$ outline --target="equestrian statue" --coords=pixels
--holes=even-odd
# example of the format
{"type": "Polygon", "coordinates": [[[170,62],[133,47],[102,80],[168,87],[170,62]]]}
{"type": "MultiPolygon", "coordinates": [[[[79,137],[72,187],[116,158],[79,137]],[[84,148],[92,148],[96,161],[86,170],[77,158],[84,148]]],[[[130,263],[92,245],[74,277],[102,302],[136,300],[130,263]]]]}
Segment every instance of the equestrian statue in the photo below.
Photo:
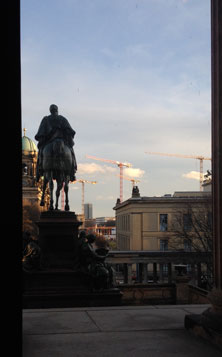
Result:
{"type": "Polygon", "coordinates": [[[54,206],[53,193],[54,185],[53,181],[56,180],[57,184],[55,210],[58,210],[58,203],[60,192],[64,184],[65,200],[65,211],[69,211],[68,189],[69,181],[75,181],[76,179],[75,174],[77,170],[77,165],[74,151],[73,149],[75,132],[70,125],[66,118],[58,114],[58,105],[52,104],[49,109],[51,114],[43,118],[41,122],[35,138],[38,142],[38,154],[36,174],[36,180],[39,181],[40,177],[44,177],[43,190],[40,205],[44,207],[44,196],[47,185],[49,182],[50,202],[49,210],[54,210],[54,206]]]}

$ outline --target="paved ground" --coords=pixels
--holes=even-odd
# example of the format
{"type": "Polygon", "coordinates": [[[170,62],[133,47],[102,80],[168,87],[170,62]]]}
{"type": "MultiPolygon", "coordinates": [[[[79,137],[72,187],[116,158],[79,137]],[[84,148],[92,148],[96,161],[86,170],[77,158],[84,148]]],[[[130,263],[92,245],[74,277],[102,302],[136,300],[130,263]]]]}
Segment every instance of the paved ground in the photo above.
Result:
{"type": "Polygon", "coordinates": [[[51,309],[27,309],[23,310],[23,357],[118,357],[171,357],[176,355],[179,357],[198,357],[221,356],[221,352],[200,338],[194,337],[191,333],[184,329],[184,315],[192,313],[200,313],[206,309],[209,305],[157,305],[159,306],[117,307],[79,308],[51,309]]]}

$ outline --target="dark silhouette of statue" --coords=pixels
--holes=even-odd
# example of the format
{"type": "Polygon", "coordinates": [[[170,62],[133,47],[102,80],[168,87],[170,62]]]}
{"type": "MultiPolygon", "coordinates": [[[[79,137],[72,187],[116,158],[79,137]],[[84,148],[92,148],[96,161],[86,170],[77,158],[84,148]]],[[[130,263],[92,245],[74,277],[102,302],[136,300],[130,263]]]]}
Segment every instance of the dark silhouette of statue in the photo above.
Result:
{"type": "Polygon", "coordinates": [[[79,238],[79,247],[80,271],[84,272],[90,276],[91,288],[93,290],[100,290],[107,289],[113,287],[113,270],[111,266],[104,261],[108,255],[109,249],[106,241],[101,239],[93,234],[89,234],[87,235],[83,232],[81,232],[79,238]],[[93,246],[93,243],[96,243],[96,247],[93,246]]]}
{"type": "Polygon", "coordinates": [[[75,174],[77,170],[77,164],[73,148],[75,132],[70,125],[66,118],[58,114],[58,107],[54,104],[52,104],[49,109],[51,114],[43,118],[41,122],[35,138],[38,142],[38,147],[37,174],[36,176],[37,182],[42,175],[44,178],[43,192],[40,205],[44,206],[44,197],[46,186],[49,182],[50,196],[50,210],[54,210],[53,203],[53,180],[57,180],[56,202],[55,209],[58,209],[58,199],[64,182],[64,189],[66,197],[65,211],[69,211],[68,198],[68,187],[69,181],[75,181],[75,174]]]}
{"type": "Polygon", "coordinates": [[[37,241],[36,240],[32,238],[31,234],[29,232],[25,231],[24,233],[23,231],[23,251],[22,266],[24,271],[29,272],[40,269],[40,252],[41,254],[40,248],[37,241]]]}

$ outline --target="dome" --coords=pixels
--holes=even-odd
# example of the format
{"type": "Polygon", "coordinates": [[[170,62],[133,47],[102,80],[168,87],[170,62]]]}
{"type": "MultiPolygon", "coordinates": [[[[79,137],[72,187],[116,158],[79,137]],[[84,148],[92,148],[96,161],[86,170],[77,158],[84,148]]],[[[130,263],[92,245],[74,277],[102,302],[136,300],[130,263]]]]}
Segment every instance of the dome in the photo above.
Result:
{"type": "MultiPolygon", "coordinates": [[[[22,151],[34,152],[38,152],[38,150],[36,144],[29,138],[25,135],[23,136],[22,139],[22,151]]],[[[25,133],[25,131],[24,129],[24,135],[25,133]]]]}

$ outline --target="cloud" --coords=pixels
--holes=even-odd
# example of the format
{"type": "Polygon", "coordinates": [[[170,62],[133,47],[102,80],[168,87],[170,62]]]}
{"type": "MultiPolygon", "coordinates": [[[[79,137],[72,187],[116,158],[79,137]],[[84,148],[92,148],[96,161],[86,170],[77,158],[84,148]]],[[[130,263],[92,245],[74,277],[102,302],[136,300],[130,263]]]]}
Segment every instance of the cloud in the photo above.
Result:
{"type": "Polygon", "coordinates": [[[105,200],[103,201],[110,200],[115,200],[114,196],[110,195],[109,196],[97,195],[96,198],[96,200],[105,200]]]}
{"type": "Polygon", "coordinates": [[[80,187],[72,184],[69,186],[71,190],[79,190],[80,187]]]}
{"type": "Polygon", "coordinates": [[[145,171],[138,168],[127,168],[125,169],[124,170],[124,175],[129,177],[136,178],[140,178],[144,175],[145,171]]]}
{"type": "Polygon", "coordinates": [[[101,165],[94,163],[79,163],[78,166],[78,172],[79,174],[83,174],[102,173],[102,174],[109,173],[115,173],[117,172],[117,168],[110,166],[105,165],[101,165]]]}
{"type": "Polygon", "coordinates": [[[105,173],[105,169],[102,166],[95,163],[79,163],[78,166],[78,173],[81,174],[85,174],[100,173],[105,173]]]}
{"type": "Polygon", "coordinates": [[[118,170],[116,167],[108,166],[105,165],[104,167],[107,173],[111,173],[115,174],[118,170]]]}
{"type": "Polygon", "coordinates": [[[199,182],[200,178],[200,172],[194,171],[190,171],[189,173],[185,174],[182,175],[182,177],[190,179],[198,180],[199,182]]]}

